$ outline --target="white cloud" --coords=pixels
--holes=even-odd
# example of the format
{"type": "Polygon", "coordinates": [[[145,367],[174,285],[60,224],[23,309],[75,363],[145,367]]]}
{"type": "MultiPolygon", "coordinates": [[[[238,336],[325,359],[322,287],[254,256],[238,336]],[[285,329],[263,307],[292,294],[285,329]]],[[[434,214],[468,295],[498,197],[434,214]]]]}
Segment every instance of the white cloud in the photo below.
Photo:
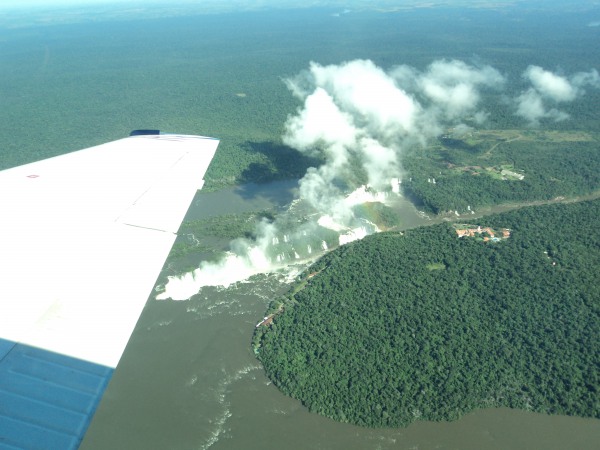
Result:
{"type": "Polygon", "coordinates": [[[523,75],[530,81],[537,92],[544,97],[549,98],[557,102],[565,102],[574,100],[577,95],[577,89],[565,78],[545,70],[538,66],[529,66],[523,75]]]}
{"type": "Polygon", "coordinates": [[[556,121],[556,122],[565,120],[570,117],[565,113],[554,108],[548,110],[545,105],[542,97],[536,89],[531,88],[521,94],[517,99],[517,114],[527,120],[533,125],[537,125],[541,119],[550,119],[556,121]]]}
{"type": "Polygon", "coordinates": [[[493,87],[501,87],[504,82],[504,77],[495,69],[489,66],[479,68],[470,66],[461,61],[453,60],[443,60],[432,63],[420,81],[420,86],[426,96],[443,110],[448,118],[455,118],[473,111],[479,102],[480,98],[479,90],[480,86],[493,87]]]}
{"type": "MultiPolygon", "coordinates": [[[[391,148],[384,146],[378,141],[372,138],[365,138],[361,140],[359,148],[362,154],[363,166],[367,173],[369,184],[376,189],[380,190],[389,185],[389,181],[395,173],[390,173],[386,178],[385,174],[389,169],[398,167],[397,153],[391,148]]],[[[397,172],[396,168],[393,172],[397,172]]]]}
{"type": "Polygon", "coordinates": [[[593,69],[588,72],[581,72],[577,73],[571,77],[571,80],[574,86],[576,86],[580,90],[587,86],[594,88],[600,88],[600,76],[597,70],[593,69]]]}
{"type": "Polygon", "coordinates": [[[518,106],[516,114],[526,119],[532,123],[537,124],[541,118],[546,117],[546,112],[542,98],[538,92],[535,89],[531,88],[520,95],[517,99],[518,106]]]}
{"type": "Polygon", "coordinates": [[[438,60],[429,65],[426,71],[422,73],[411,67],[403,65],[394,68],[390,73],[398,84],[421,99],[425,106],[428,115],[433,115],[442,121],[452,121],[468,115],[474,118],[478,122],[486,119],[487,115],[484,111],[476,111],[480,101],[480,92],[482,88],[488,88],[497,89],[502,87],[505,81],[504,77],[495,69],[490,66],[472,66],[458,60],[438,60]]]}
{"type": "Polygon", "coordinates": [[[322,147],[329,157],[334,158],[338,167],[347,160],[344,149],[354,145],[359,132],[354,126],[352,117],[348,113],[342,112],[334,102],[331,96],[322,88],[318,88],[306,97],[303,109],[295,116],[289,118],[286,124],[286,132],[283,139],[286,144],[305,152],[313,153],[322,147]]]}
{"type": "Polygon", "coordinates": [[[583,95],[585,87],[600,88],[600,77],[596,69],[589,72],[579,72],[568,78],[564,76],[557,75],[538,66],[529,66],[523,75],[533,86],[521,93],[515,100],[517,107],[516,114],[526,119],[533,125],[537,125],[541,119],[549,119],[558,122],[569,118],[568,114],[554,107],[558,104],[571,102],[583,95]]]}
{"type": "Polygon", "coordinates": [[[419,107],[411,97],[404,91],[396,86],[393,80],[381,69],[368,60],[356,60],[339,65],[322,66],[313,62],[310,69],[316,86],[327,90],[342,108],[353,114],[357,122],[370,128],[372,132],[387,134],[412,132],[415,125],[416,116],[419,112],[419,107]]]}

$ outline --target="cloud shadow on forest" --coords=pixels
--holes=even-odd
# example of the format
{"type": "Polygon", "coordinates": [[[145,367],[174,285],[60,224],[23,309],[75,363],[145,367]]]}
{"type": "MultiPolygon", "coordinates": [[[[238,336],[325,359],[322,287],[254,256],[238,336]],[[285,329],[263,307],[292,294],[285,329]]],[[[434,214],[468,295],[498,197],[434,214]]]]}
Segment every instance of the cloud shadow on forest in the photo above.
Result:
{"type": "MultiPolygon", "coordinates": [[[[318,158],[308,156],[286,145],[269,141],[258,142],[248,141],[245,146],[247,152],[252,154],[257,153],[263,155],[264,162],[253,162],[245,169],[237,180],[237,184],[242,186],[252,183],[260,184],[280,180],[296,180],[302,178],[309,167],[317,167],[322,164],[322,160],[318,158]]],[[[245,188],[240,187],[237,192],[244,197],[245,188]]],[[[252,195],[249,191],[248,196],[252,195]]]]}

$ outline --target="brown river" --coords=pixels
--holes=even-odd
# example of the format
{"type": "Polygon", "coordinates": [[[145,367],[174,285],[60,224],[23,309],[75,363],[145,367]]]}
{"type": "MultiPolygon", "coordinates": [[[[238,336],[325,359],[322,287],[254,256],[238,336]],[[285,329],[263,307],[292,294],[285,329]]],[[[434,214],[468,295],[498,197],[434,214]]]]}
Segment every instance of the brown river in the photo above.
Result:
{"type": "MultiPolygon", "coordinates": [[[[534,449],[600,449],[600,420],[548,415],[503,408],[475,411],[454,422],[418,422],[402,429],[370,429],[339,423],[307,411],[299,402],[280,393],[266,377],[250,346],[253,330],[271,299],[285,290],[284,274],[270,274],[227,288],[204,287],[200,295],[189,301],[165,301],[149,300],[81,447],[85,449],[366,449],[461,449],[470,450],[534,449]]],[[[261,186],[251,186],[198,195],[188,215],[189,219],[264,208],[277,204],[287,204],[293,197],[294,182],[284,182],[261,186]]],[[[431,222],[405,200],[397,200],[396,207],[401,211],[406,229],[431,222]]]]}

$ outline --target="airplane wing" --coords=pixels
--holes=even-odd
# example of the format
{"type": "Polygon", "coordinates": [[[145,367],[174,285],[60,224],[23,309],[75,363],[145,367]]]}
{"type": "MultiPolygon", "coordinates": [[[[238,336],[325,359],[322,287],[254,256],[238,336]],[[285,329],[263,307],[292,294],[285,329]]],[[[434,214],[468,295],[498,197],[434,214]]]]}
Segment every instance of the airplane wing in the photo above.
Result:
{"type": "Polygon", "coordinates": [[[0,449],[27,448],[77,448],[108,382],[119,360],[176,237],[176,233],[214,155],[219,141],[208,137],[164,134],[147,131],[113,142],[6,170],[0,172],[0,449]]]}

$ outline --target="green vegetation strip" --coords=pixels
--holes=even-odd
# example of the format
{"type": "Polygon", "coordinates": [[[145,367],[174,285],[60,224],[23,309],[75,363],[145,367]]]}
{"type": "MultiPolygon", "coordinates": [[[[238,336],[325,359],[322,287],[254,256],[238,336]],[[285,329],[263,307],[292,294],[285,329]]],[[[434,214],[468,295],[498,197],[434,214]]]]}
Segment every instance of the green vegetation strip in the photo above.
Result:
{"type": "Polygon", "coordinates": [[[223,244],[238,238],[253,238],[258,224],[263,220],[272,221],[275,217],[273,211],[264,210],[264,211],[220,215],[204,219],[183,222],[178,232],[179,236],[169,255],[170,263],[174,259],[197,253],[216,254],[224,251],[223,244]]]}
{"type": "Polygon", "coordinates": [[[397,233],[381,233],[338,249],[318,261],[290,292],[271,325],[256,328],[254,347],[269,377],[285,393],[302,401],[310,410],[341,421],[367,426],[404,426],[416,420],[452,420],[476,408],[505,406],[542,412],[600,418],[599,374],[600,356],[600,287],[597,282],[597,268],[600,262],[600,201],[533,207],[488,217],[480,225],[512,229],[511,238],[493,244],[466,237],[458,238],[452,225],[444,224],[397,233]]]}
{"type": "Polygon", "coordinates": [[[600,173],[596,168],[600,166],[600,156],[596,134],[585,133],[548,131],[489,130],[480,132],[475,131],[464,137],[459,138],[443,137],[438,143],[427,148],[414,150],[405,157],[404,165],[408,172],[408,179],[403,180],[403,191],[429,212],[440,213],[451,211],[467,212],[469,208],[476,209],[502,203],[552,199],[561,196],[577,196],[589,194],[600,188],[600,173]]]}

